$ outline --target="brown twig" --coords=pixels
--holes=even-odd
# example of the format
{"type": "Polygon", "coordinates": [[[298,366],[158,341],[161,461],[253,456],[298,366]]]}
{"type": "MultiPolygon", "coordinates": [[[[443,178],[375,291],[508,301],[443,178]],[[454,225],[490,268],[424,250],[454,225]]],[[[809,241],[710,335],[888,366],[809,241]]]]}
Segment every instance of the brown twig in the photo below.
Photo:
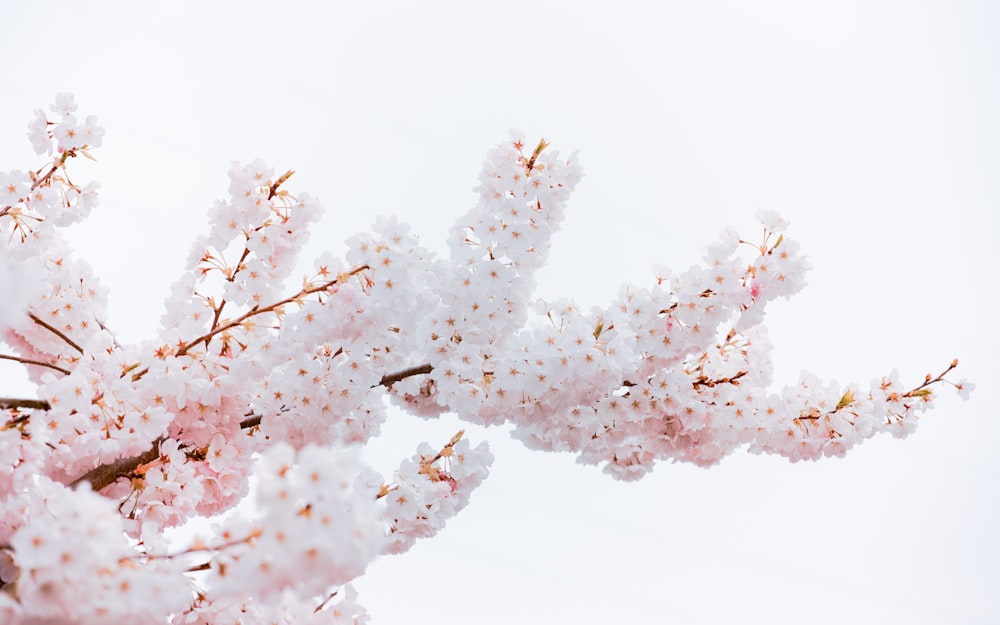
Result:
{"type": "Polygon", "coordinates": [[[293,170],[289,170],[281,176],[269,187],[269,191],[268,200],[273,199],[278,192],[278,187],[290,178],[295,172],[293,170]]]}
{"type": "Polygon", "coordinates": [[[739,386],[739,379],[748,374],[748,371],[740,371],[732,376],[727,378],[709,379],[702,377],[694,381],[691,385],[696,388],[704,386],[712,388],[720,384],[730,384],[735,386],[739,386]]]}
{"type": "Polygon", "coordinates": [[[429,364],[425,364],[408,368],[392,374],[386,374],[380,380],[379,385],[390,389],[394,383],[415,375],[426,374],[430,373],[434,368],[429,364]]]}
{"type": "Polygon", "coordinates": [[[47,323],[32,313],[29,313],[29,317],[37,324],[48,330],[60,338],[79,353],[82,354],[84,353],[81,347],[56,328],[47,323]]]}
{"type": "Polygon", "coordinates": [[[21,357],[8,355],[4,354],[0,354],[0,359],[10,360],[24,364],[40,366],[52,369],[60,372],[68,376],[71,372],[68,370],[53,364],[47,362],[29,359],[21,357]]]}
{"type": "MultiPolygon", "coordinates": [[[[384,375],[376,386],[383,386],[389,389],[395,383],[412,376],[430,373],[434,368],[429,364],[411,367],[391,374],[384,375]]],[[[240,422],[241,429],[248,429],[254,427],[259,426],[262,420],[262,415],[254,414],[250,414],[240,422]]]]}
{"type": "Polygon", "coordinates": [[[319,612],[333,599],[337,596],[339,591],[334,591],[327,596],[314,610],[313,613],[315,614],[319,612]]]}
{"type": "Polygon", "coordinates": [[[207,333],[180,347],[175,355],[180,356],[184,355],[192,348],[202,342],[208,343],[211,338],[230,329],[238,326],[249,319],[264,313],[273,312],[285,305],[314,293],[323,292],[340,282],[343,278],[352,276],[369,269],[369,265],[362,265],[332,280],[313,287],[303,289],[297,293],[280,301],[262,308],[257,306],[253,308],[234,320],[212,329],[207,333]]]}
{"type": "MultiPolygon", "coordinates": [[[[39,178],[38,179],[34,179],[30,191],[33,191],[47,182],[60,168],[65,166],[67,159],[72,157],[76,157],[77,148],[70,148],[64,152],[59,159],[50,166],[49,171],[39,178]]],[[[84,146],[81,149],[88,147],[84,146]]]]}
{"type": "Polygon", "coordinates": [[[16,398],[0,398],[0,409],[4,410],[15,409],[24,409],[47,410],[51,408],[49,402],[43,400],[16,398]]]}
{"type": "MultiPolygon", "coordinates": [[[[47,183],[60,168],[64,168],[67,158],[76,157],[78,148],[71,148],[62,153],[59,159],[51,164],[48,171],[43,175],[37,178],[34,177],[41,172],[44,167],[35,172],[30,172],[33,183],[29,190],[29,194],[39,187],[47,183]]],[[[6,204],[0,212],[0,217],[7,215],[14,206],[6,204]]],[[[79,150],[85,150],[88,146],[84,145],[79,150]]]]}
{"type": "Polygon", "coordinates": [[[946,369],[936,377],[932,377],[931,374],[927,374],[923,383],[902,395],[904,397],[913,397],[927,394],[929,392],[924,390],[927,387],[943,380],[946,375],[958,366],[958,359],[954,359],[946,369]]]}
{"type": "MultiPolygon", "coordinates": [[[[434,463],[443,458],[449,458],[453,456],[454,446],[460,441],[464,434],[464,430],[459,430],[441,450],[431,457],[422,457],[419,470],[419,474],[427,475],[430,480],[436,482],[444,480],[451,480],[450,476],[440,470],[433,467],[434,463]]],[[[394,483],[382,484],[376,496],[376,500],[384,498],[390,493],[398,489],[398,484],[394,483]]]]}
{"type": "MultiPolygon", "coordinates": [[[[249,319],[261,314],[275,311],[285,305],[308,295],[324,291],[337,284],[344,278],[353,276],[371,268],[367,265],[362,265],[345,274],[341,274],[335,279],[321,284],[317,286],[303,289],[294,295],[263,308],[255,307],[245,313],[236,319],[220,326],[215,327],[215,322],[213,322],[213,328],[207,333],[181,346],[174,355],[183,356],[191,349],[201,343],[208,344],[212,337],[238,326],[249,319]]],[[[139,381],[149,370],[148,366],[132,375],[132,381],[139,381]]]]}

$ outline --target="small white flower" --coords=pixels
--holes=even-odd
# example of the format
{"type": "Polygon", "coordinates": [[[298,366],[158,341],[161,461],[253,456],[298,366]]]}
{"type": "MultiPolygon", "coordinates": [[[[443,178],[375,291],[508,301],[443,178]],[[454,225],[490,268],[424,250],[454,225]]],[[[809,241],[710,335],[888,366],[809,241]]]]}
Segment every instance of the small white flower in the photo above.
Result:
{"type": "Polygon", "coordinates": [[[81,147],[86,143],[86,134],[82,128],[78,126],[76,118],[72,115],[67,115],[60,124],[57,125],[54,130],[54,135],[61,150],[68,150],[81,147]]]}
{"type": "Polygon", "coordinates": [[[74,95],[71,93],[62,92],[57,94],[56,98],[54,103],[50,105],[50,110],[61,115],[68,116],[78,109],[77,108],[74,95]]]}
{"type": "Polygon", "coordinates": [[[776,212],[772,210],[759,207],[755,214],[756,218],[761,222],[768,231],[776,233],[782,232],[788,226],[788,222],[784,219],[776,212]]]}
{"type": "Polygon", "coordinates": [[[53,150],[52,139],[48,129],[48,123],[46,115],[42,109],[35,110],[35,117],[28,123],[28,137],[32,144],[34,151],[38,154],[47,154],[51,155],[53,150]]]}
{"type": "Polygon", "coordinates": [[[976,384],[969,382],[963,378],[959,382],[955,384],[959,397],[963,400],[968,400],[971,392],[976,388],[976,384]]]}

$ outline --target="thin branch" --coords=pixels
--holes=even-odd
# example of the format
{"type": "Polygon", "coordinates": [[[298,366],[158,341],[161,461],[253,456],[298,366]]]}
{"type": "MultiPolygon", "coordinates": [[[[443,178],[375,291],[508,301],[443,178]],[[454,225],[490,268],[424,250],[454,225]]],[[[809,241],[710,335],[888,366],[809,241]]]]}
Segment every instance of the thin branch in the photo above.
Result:
{"type": "MultiPolygon", "coordinates": [[[[430,373],[434,368],[429,364],[411,367],[391,374],[384,375],[377,386],[383,386],[389,389],[395,383],[412,376],[430,373]]],[[[260,425],[262,420],[262,415],[252,413],[240,422],[241,429],[248,429],[260,425]]]]}
{"type": "Polygon", "coordinates": [[[48,401],[34,399],[12,398],[0,398],[0,410],[21,409],[49,410],[51,407],[48,401]]]}
{"type": "MultiPolygon", "coordinates": [[[[58,160],[54,161],[49,167],[49,171],[40,177],[36,178],[41,172],[44,167],[35,172],[30,172],[33,183],[29,190],[29,194],[39,187],[47,183],[60,168],[64,168],[67,158],[76,157],[78,148],[71,148],[62,153],[58,160]]],[[[10,211],[17,203],[16,201],[14,205],[6,205],[0,212],[0,217],[7,215],[10,211]]],[[[85,145],[78,149],[83,150],[90,146],[85,145]]]]}
{"type": "MultiPolygon", "coordinates": [[[[201,343],[208,344],[213,337],[234,327],[238,326],[250,318],[264,313],[276,311],[280,307],[311,294],[324,291],[337,284],[345,277],[350,277],[369,269],[369,265],[362,265],[345,274],[342,274],[335,279],[314,287],[303,289],[298,293],[281,301],[263,308],[255,307],[238,318],[219,327],[215,327],[207,333],[180,347],[174,356],[183,356],[192,348],[201,343]]],[[[132,375],[132,381],[136,382],[148,373],[150,367],[146,367],[132,375]]]]}
{"type": "MultiPolygon", "coordinates": [[[[16,428],[20,428],[30,420],[30,415],[25,413],[17,413],[17,416],[11,419],[0,427],[0,431],[8,430],[16,428]]],[[[23,429],[21,434],[24,434],[23,429]]]]}
{"type": "Polygon", "coordinates": [[[340,282],[342,278],[353,276],[370,268],[368,265],[362,265],[332,280],[311,288],[303,289],[296,294],[263,308],[255,307],[234,320],[220,326],[184,345],[177,351],[176,356],[183,356],[192,348],[202,342],[208,343],[210,339],[216,335],[238,326],[247,320],[258,315],[274,311],[283,306],[311,294],[325,291],[340,282]]]}
{"type": "Polygon", "coordinates": [[[709,379],[701,377],[693,382],[692,385],[696,388],[704,386],[712,388],[720,384],[730,384],[735,386],[739,386],[739,379],[747,375],[748,371],[740,371],[732,376],[727,378],[709,379]]]}
{"type": "Polygon", "coordinates": [[[430,373],[434,368],[429,364],[425,364],[408,368],[392,374],[386,374],[380,380],[379,385],[390,388],[394,383],[415,375],[426,374],[430,373]]]}
{"type": "MultiPolygon", "coordinates": [[[[419,470],[419,474],[427,475],[430,480],[436,482],[451,479],[449,475],[440,469],[436,469],[432,465],[443,458],[449,458],[453,456],[454,452],[454,446],[460,441],[464,434],[464,430],[459,430],[443,448],[432,457],[428,456],[422,457],[419,470]]],[[[382,484],[376,496],[376,500],[381,499],[399,488],[398,483],[391,483],[389,484],[382,484]]]]}
{"type": "Polygon", "coordinates": [[[32,174],[33,183],[29,191],[33,191],[47,182],[60,168],[64,167],[67,160],[71,157],[76,157],[77,148],[72,148],[65,151],[57,161],[53,162],[49,169],[49,171],[39,178],[34,179],[34,175],[35,175],[42,170],[40,169],[32,174]]]}
{"type": "Polygon", "coordinates": [[[289,170],[281,176],[269,187],[269,191],[268,200],[273,199],[278,192],[278,187],[290,178],[295,173],[293,170],[289,170]]]}
{"type": "Polygon", "coordinates": [[[337,596],[339,591],[334,591],[327,596],[314,610],[313,613],[315,614],[319,612],[333,599],[337,596]]]}
{"type": "Polygon", "coordinates": [[[40,366],[52,369],[60,372],[68,376],[71,372],[68,370],[53,364],[47,362],[34,360],[21,357],[8,355],[4,354],[0,354],[0,359],[10,360],[24,364],[40,366]]]}
{"type": "Polygon", "coordinates": [[[441,450],[432,457],[422,459],[421,464],[421,472],[423,472],[434,463],[444,457],[451,457],[454,446],[460,441],[464,434],[465,430],[459,430],[441,450]]]}
{"type": "Polygon", "coordinates": [[[932,378],[931,374],[927,374],[923,383],[911,390],[903,394],[903,397],[911,397],[929,394],[929,391],[923,390],[927,387],[943,380],[946,375],[958,366],[958,359],[954,359],[946,369],[937,376],[932,378]]]}
{"type": "Polygon", "coordinates": [[[47,323],[32,313],[29,313],[29,317],[37,324],[48,330],[60,338],[74,349],[80,354],[84,353],[81,347],[56,328],[47,323]]]}

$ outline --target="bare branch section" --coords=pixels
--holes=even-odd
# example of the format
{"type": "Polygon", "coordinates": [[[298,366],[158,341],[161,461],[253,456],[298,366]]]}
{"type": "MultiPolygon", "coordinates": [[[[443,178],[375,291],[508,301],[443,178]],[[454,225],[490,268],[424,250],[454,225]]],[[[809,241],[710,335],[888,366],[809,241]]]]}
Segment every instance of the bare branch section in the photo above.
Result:
{"type": "Polygon", "coordinates": [[[389,388],[395,383],[415,375],[428,374],[433,370],[431,364],[425,364],[405,369],[393,374],[384,375],[381,379],[379,385],[389,388]]]}
{"type": "Polygon", "coordinates": [[[0,398],[0,410],[22,409],[49,410],[51,407],[47,401],[34,399],[14,398],[0,398]]]}
{"type": "Polygon", "coordinates": [[[127,476],[142,464],[149,463],[160,457],[159,445],[166,439],[161,437],[155,440],[150,450],[140,455],[129,458],[120,459],[112,463],[99,466],[69,484],[72,488],[84,482],[89,482],[95,492],[100,490],[111,484],[121,477],[127,476]]]}
{"type": "Polygon", "coordinates": [[[24,364],[39,366],[51,369],[67,375],[71,373],[69,370],[47,362],[41,361],[4,354],[0,354],[0,359],[10,360],[24,364]]]}

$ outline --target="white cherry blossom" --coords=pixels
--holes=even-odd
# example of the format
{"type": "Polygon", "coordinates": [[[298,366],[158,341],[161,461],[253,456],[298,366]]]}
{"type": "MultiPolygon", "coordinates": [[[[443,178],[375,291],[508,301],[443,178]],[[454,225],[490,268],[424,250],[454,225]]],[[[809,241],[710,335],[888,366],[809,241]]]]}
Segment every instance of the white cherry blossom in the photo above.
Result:
{"type": "Polygon", "coordinates": [[[535,273],[543,266],[582,170],[575,153],[564,158],[543,140],[531,144],[518,131],[489,151],[478,181],[478,201],[448,230],[446,258],[423,247],[409,226],[389,217],[349,239],[343,260],[327,253],[314,260],[312,276],[292,277],[298,256],[323,208],[317,198],[288,189],[292,170],[281,173],[262,161],[232,165],[228,197],[211,205],[207,230],[196,238],[184,272],[171,287],[159,328],[144,342],[123,345],[106,322],[107,294],[87,263],[69,251],[59,229],[86,217],[99,201],[97,182],[70,183],[69,162],[101,145],[104,132],[90,114],[78,122],[74,97],[61,93],[48,114],[37,110],[27,133],[36,153],[50,159],[37,169],[0,172],[0,323],[6,359],[23,365],[36,389],[34,398],[0,398],[0,623],[362,623],[368,620],[350,584],[380,555],[405,553],[417,540],[438,534],[486,479],[493,457],[486,442],[473,445],[461,431],[448,441],[421,444],[387,479],[363,462],[357,448],[380,435],[389,403],[427,419],[449,412],[473,424],[510,426],[513,436],[532,449],[570,452],[619,480],[638,480],[666,460],[711,466],[737,450],[781,455],[794,462],[842,455],[876,433],[910,434],[942,386],[952,385],[964,399],[975,384],[948,379],[958,361],[914,384],[892,372],[865,385],[823,381],[808,373],[781,389],[772,389],[771,348],[763,322],[768,303],[803,289],[809,265],[784,220],[771,210],[757,211],[763,232],[749,241],[729,229],[707,247],[701,263],[680,271],[657,268],[647,284],[624,284],[612,302],[585,311],[571,300],[548,302],[535,293],[535,273]],[[164,539],[164,530],[225,513],[207,535],[180,545],[164,539]]]}

